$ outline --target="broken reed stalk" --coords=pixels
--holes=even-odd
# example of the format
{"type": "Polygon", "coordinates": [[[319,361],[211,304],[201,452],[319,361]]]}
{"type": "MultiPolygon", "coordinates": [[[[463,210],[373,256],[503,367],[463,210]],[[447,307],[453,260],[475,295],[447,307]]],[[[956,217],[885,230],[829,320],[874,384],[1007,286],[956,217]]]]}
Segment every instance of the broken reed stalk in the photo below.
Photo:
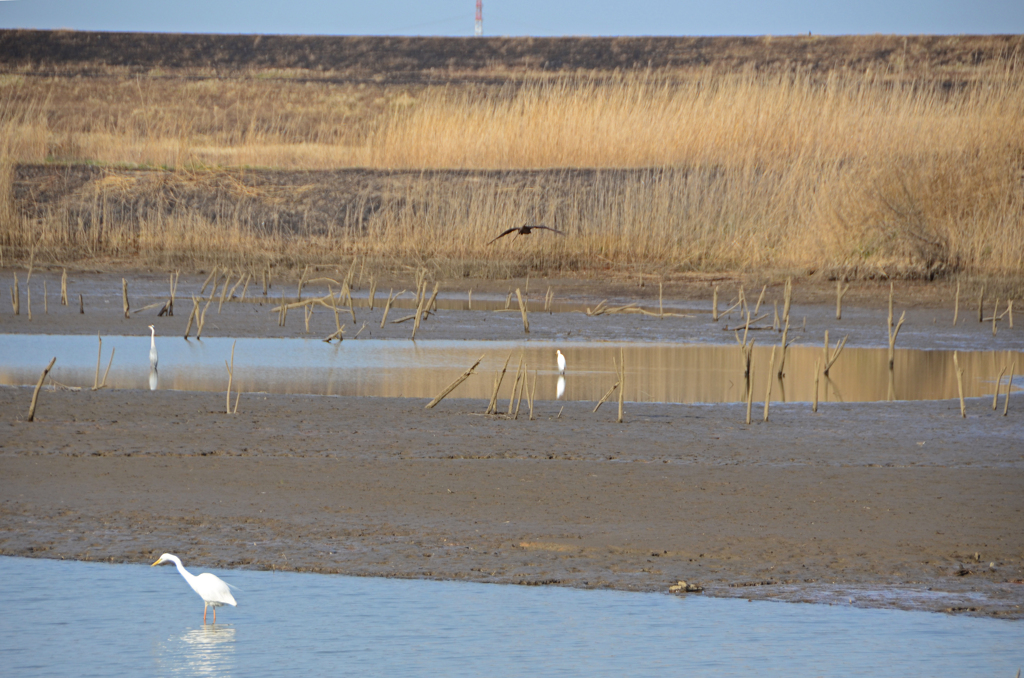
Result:
{"type": "Polygon", "coordinates": [[[377,281],[374,276],[371,280],[371,285],[370,285],[368,301],[370,311],[374,310],[376,287],[377,289],[377,281]]]}
{"type": "Polygon", "coordinates": [[[746,301],[744,290],[744,286],[742,284],[739,289],[738,296],[738,303],[741,304],[741,312],[748,312],[749,308],[746,301]]]}
{"type": "Polygon", "coordinates": [[[27,308],[27,316],[29,321],[33,320],[32,319],[31,306],[31,289],[27,282],[26,284],[27,308]]]}
{"type": "Polygon", "coordinates": [[[102,348],[102,339],[98,332],[98,339],[99,343],[98,350],[97,362],[94,380],[94,385],[92,390],[96,391],[99,387],[99,376],[101,364],[102,348]]]}
{"type": "Polygon", "coordinates": [[[187,340],[193,324],[194,319],[196,319],[198,314],[198,301],[195,295],[192,294],[193,308],[188,319],[186,328],[184,336],[184,339],[187,340]]]}
{"type": "Polygon", "coordinates": [[[1014,374],[1016,361],[1014,360],[1011,364],[1009,379],[1007,383],[1007,387],[1005,399],[1004,404],[1003,416],[1006,416],[1008,412],[1008,406],[1010,398],[1010,394],[1012,389],[1012,382],[1014,374]]]}
{"type": "Polygon", "coordinates": [[[344,286],[347,292],[348,303],[350,315],[354,325],[357,322],[356,315],[354,311],[354,302],[352,298],[351,292],[351,288],[346,284],[344,286]]]}
{"type": "Polygon", "coordinates": [[[623,423],[624,394],[625,388],[624,350],[624,349],[620,347],[619,374],[619,379],[618,379],[620,386],[618,394],[618,412],[617,423],[623,423]]]}
{"type": "Polygon", "coordinates": [[[765,423],[769,421],[769,407],[774,371],[775,351],[776,347],[773,346],[770,360],[768,384],[767,386],[764,407],[764,415],[763,419],[765,423]]]}
{"type": "Polygon", "coordinates": [[[38,400],[38,396],[47,375],[55,363],[57,357],[54,357],[42,372],[34,390],[27,419],[27,421],[32,422],[34,418],[38,400]]]}
{"type": "Polygon", "coordinates": [[[553,292],[550,286],[547,289],[545,296],[545,300],[543,310],[549,312],[551,311],[551,306],[553,299],[553,292]]]}
{"type": "Polygon", "coordinates": [[[301,301],[302,297],[302,291],[307,278],[309,267],[310,266],[306,265],[301,275],[298,283],[297,294],[297,301],[301,301]]]}
{"type": "Polygon", "coordinates": [[[758,312],[760,306],[763,302],[767,286],[763,284],[762,290],[759,296],[755,305],[754,314],[756,316],[758,312]]]}
{"type": "MultiPolygon", "coordinates": [[[[343,333],[346,325],[340,325],[336,331],[327,337],[322,340],[326,343],[329,343],[335,339],[336,339],[340,342],[344,341],[343,333]]],[[[365,328],[365,322],[364,325],[365,328]]]]}
{"type": "Polygon", "coordinates": [[[979,323],[983,322],[983,302],[985,291],[985,286],[983,285],[980,292],[978,302],[978,319],[979,323]]]}
{"type": "Polygon", "coordinates": [[[751,421],[752,400],[753,386],[753,378],[752,366],[750,369],[750,377],[747,381],[746,406],[746,416],[745,421],[747,425],[750,425],[751,421]]]}
{"type": "Polygon", "coordinates": [[[84,314],[84,299],[82,294],[79,294],[80,308],[80,314],[84,314]]]}
{"type": "Polygon", "coordinates": [[[890,372],[894,369],[894,355],[896,339],[905,318],[905,311],[903,311],[895,327],[896,328],[891,327],[891,315],[890,318],[889,337],[889,347],[888,349],[889,365],[890,372]]]}
{"type": "Polygon", "coordinates": [[[813,400],[812,411],[816,413],[818,409],[818,395],[819,387],[820,365],[820,360],[816,360],[814,375],[813,400]]]}
{"type": "Polygon", "coordinates": [[[393,287],[389,291],[389,295],[385,306],[380,326],[381,330],[384,328],[388,313],[393,302],[393,287]]]}
{"type": "Polygon", "coordinates": [[[211,299],[208,299],[201,313],[197,313],[197,326],[196,339],[201,341],[201,335],[205,322],[205,316],[207,311],[209,307],[212,302],[212,296],[211,299]]]}
{"type": "Polygon", "coordinates": [[[505,305],[505,310],[509,310],[511,301],[512,292],[513,291],[509,290],[506,300],[505,305]]]}
{"type": "Polygon", "coordinates": [[[659,282],[659,318],[664,318],[663,303],[663,282],[659,282]]]}
{"type": "Polygon", "coordinates": [[[226,396],[226,414],[231,414],[231,388],[233,376],[233,368],[235,348],[235,340],[232,344],[230,366],[226,360],[225,362],[228,373],[228,382],[226,396]]]}
{"type": "Polygon", "coordinates": [[[67,278],[66,269],[62,269],[61,288],[61,305],[68,306],[67,291],[67,278]]]}
{"type": "Polygon", "coordinates": [[[784,368],[786,356],[786,352],[788,347],[787,341],[789,325],[789,320],[786,319],[780,346],[781,346],[782,352],[777,378],[782,379],[784,375],[784,368]]]}
{"type": "Polygon", "coordinates": [[[219,268],[215,266],[207,278],[204,282],[199,292],[199,296],[202,296],[205,292],[206,287],[208,286],[210,282],[215,276],[219,268]]]}
{"type": "Polygon", "coordinates": [[[1008,318],[1009,322],[1008,324],[1011,329],[1013,328],[1013,301],[1012,299],[1008,301],[1008,305],[1006,313],[1008,314],[1008,318]]]}
{"type": "Polygon", "coordinates": [[[718,286],[715,286],[713,292],[713,298],[712,315],[713,321],[717,322],[719,318],[718,311],[718,286]]]}
{"type": "Polygon", "coordinates": [[[304,307],[305,333],[309,334],[309,321],[312,315],[313,311],[313,304],[309,304],[304,307]]]}
{"type": "Polygon", "coordinates": [[[261,270],[262,288],[262,293],[265,298],[268,292],[268,269],[261,270]]]}
{"type": "Polygon", "coordinates": [[[602,397],[595,406],[595,407],[591,412],[596,413],[601,405],[609,399],[612,394],[619,386],[619,382],[617,380],[606,393],[602,397]]]}
{"type": "Polygon", "coordinates": [[[425,299],[425,294],[421,296],[414,316],[414,322],[411,339],[414,340],[423,314],[425,299]]]}
{"type": "Polygon", "coordinates": [[[529,406],[529,420],[534,421],[534,404],[535,396],[538,374],[536,370],[535,370],[533,378],[533,383],[532,387],[529,392],[528,402],[529,406]]]}
{"type": "Polygon", "coordinates": [[[516,294],[523,321],[524,331],[527,335],[530,333],[528,316],[526,306],[524,302],[519,288],[516,289],[516,294]]]}
{"type": "Polygon", "coordinates": [[[784,293],[784,307],[782,319],[788,321],[789,317],[792,299],[792,278],[788,276],[786,283],[784,293]]]}
{"type": "Polygon", "coordinates": [[[997,297],[994,307],[992,318],[992,335],[996,336],[997,331],[998,311],[999,302],[999,298],[997,297]]]}
{"type": "Polygon", "coordinates": [[[840,321],[842,313],[842,301],[850,286],[848,283],[843,289],[841,280],[837,280],[836,291],[837,296],[836,305],[836,319],[840,321]]]}
{"type": "Polygon", "coordinates": [[[777,330],[780,325],[779,318],[778,310],[778,306],[777,302],[774,302],[774,316],[772,329],[777,330]]]}
{"type": "MultiPolygon", "coordinates": [[[[368,323],[364,322],[360,329],[357,331],[353,338],[358,338],[359,334],[367,327],[368,323]]],[[[339,339],[340,341],[340,336],[339,339]]]]}
{"type": "Polygon", "coordinates": [[[281,298],[281,303],[279,309],[279,316],[278,323],[279,327],[284,327],[285,321],[287,310],[287,305],[286,305],[283,291],[282,289],[281,298]]]}
{"type": "Polygon", "coordinates": [[[957,351],[954,351],[953,356],[954,365],[957,381],[961,414],[962,418],[966,418],[962,379],[963,371],[959,368],[957,351]]]}
{"type": "Polygon", "coordinates": [[[128,295],[127,283],[126,279],[122,278],[122,287],[123,309],[125,318],[130,318],[130,311],[128,295]]]}
{"type": "Polygon", "coordinates": [[[431,409],[435,406],[470,376],[472,375],[475,369],[484,358],[483,354],[475,363],[460,376],[425,406],[425,409],[431,409]]]}
{"type": "Polygon", "coordinates": [[[247,274],[243,271],[240,275],[239,279],[227,294],[227,299],[232,299],[238,287],[246,280],[247,274]]]}
{"type": "Polygon", "coordinates": [[[519,390],[514,411],[513,420],[518,420],[518,415],[519,413],[523,395],[528,379],[528,367],[524,365],[523,376],[519,386],[519,390]]]}
{"type": "Polygon", "coordinates": [[[472,310],[472,289],[470,289],[469,291],[468,289],[467,300],[467,310],[472,310]]]}
{"type": "Polygon", "coordinates": [[[245,282],[243,286],[242,292],[239,299],[240,301],[244,301],[246,296],[248,286],[253,278],[253,275],[250,273],[246,273],[245,282]]]}
{"type": "Polygon", "coordinates": [[[525,354],[521,353],[516,375],[513,384],[512,391],[506,415],[506,417],[511,416],[515,399],[521,376],[525,354]]]}
{"type": "Polygon", "coordinates": [[[1000,370],[999,374],[997,378],[995,387],[994,391],[992,407],[993,411],[996,411],[997,409],[998,396],[1000,391],[1002,377],[1006,369],[1005,364],[1000,370]]]}
{"type": "Polygon", "coordinates": [[[12,304],[14,315],[20,315],[20,286],[16,272],[14,275],[14,285],[11,289],[12,304]]]}
{"type": "Polygon", "coordinates": [[[841,341],[837,341],[835,352],[830,354],[828,347],[828,333],[826,329],[825,350],[825,365],[824,374],[828,377],[830,369],[835,363],[844,347],[849,335],[846,335],[841,341]]]}
{"type": "Polygon", "coordinates": [[[494,389],[485,414],[497,413],[497,401],[499,388],[505,374],[505,373],[512,354],[511,350],[506,360],[500,373],[496,373],[494,387],[494,389]]]}
{"type": "Polygon", "coordinates": [[[44,304],[44,314],[48,314],[47,286],[45,278],[43,284],[44,298],[43,296],[44,304]]]}
{"type": "Polygon", "coordinates": [[[328,286],[329,292],[329,297],[331,301],[331,305],[336,323],[336,332],[340,331],[341,327],[339,315],[337,305],[333,295],[333,291],[330,285],[328,286]]]}
{"type": "Polygon", "coordinates": [[[222,306],[225,300],[228,295],[228,288],[230,281],[231,271],[226,269],[224,282],[219,300],[218,308],[216,313],[220,314],[222,306]]]}
{"type": "Polygon", "coordinates": [[[959,303],[960,289],[960,282],[958,279],[956,289],[954,307],[954,311],[953,326],[955,326],[957,322],[958,318],[959,303]]]}
{"type": "Polygon", "coordinates": [[[235,402],[234,406],[232,410],[232,414],[237,414],[238,407],[240,399],[241,392],[241,388],[239,384],[236,389],[236,395],[235,402]]]}

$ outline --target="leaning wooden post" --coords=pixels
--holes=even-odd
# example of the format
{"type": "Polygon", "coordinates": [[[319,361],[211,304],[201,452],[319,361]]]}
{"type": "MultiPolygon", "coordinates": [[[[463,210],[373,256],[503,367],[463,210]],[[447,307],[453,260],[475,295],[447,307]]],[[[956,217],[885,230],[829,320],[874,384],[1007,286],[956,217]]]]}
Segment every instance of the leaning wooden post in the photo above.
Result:
{"type": "Polygon", "coordinates": [[[1008,412],[1008,406],[1010,398],[1010,394],[1012,389],[1012,382],[1014,374],[1015,366],[1016,361],[1014,360],[1011,364],[1009,379],[1007,385],[1006,396],[1005,396],[1003,416],[1006,416],[1008,412]]]}
{"type": "Polygon", "coordinates": [[[55,363],[56,358],[55,356],[41,374],[33,393],[30,408],[27,419],[29,422],[33,421],[38,400],[38,396],[47,375],[55,363]]]}
{"type": "Polygon", "coordinates": [[[125,318],[130,318],[130,310],[128,296],[127,283],[126,279],[122,278],[122,286],[123,308],[125,318]]]}
{"type": "Polygon", "coordinates": [[[719,318],[718,311],[718,286],[714,286],[713,297],[712,316],[713,320],[717,322],[719,318]]]}
{"type": "Polygon", "coordinates": [[[995,387],[994,392],[992,408],[995,412],[997,409],[998,395],[999,395],[1002,377],[1006,369],[1005,364],[1001,369],[997,378],[995,387]]]}
{"type": "Polygon", "coordinates": [[[818,409],[818,395],[819,387],[820,365],[820,361],[816,360],[814,379],[813,397],[812,412],[816,413],[818,409]]]}
{"type": "Polygon", "coordinates": [[[484,355],[473,364],[473,365],[454,381],[445,389],[425,406],[425,409],[430,409],[437,405],[442,400],[451,392],[470,376],[483,359],[484,355]]]}
{"type": "Polygon", "coordinates": [[[625,389],[625,379],[624,356],[624,349],[620,347],[619,376],[618,410],[617,422],[622,424],[623,420],[624,395],[625,389]]]}
{"type": "Polygon", "coordinates": [[[763,420],[768,423],[769,420],[769,406],[774,372],[773,371],[774,367],[775,353],[776,346],[773,346],[770,361],[768,376],[768,384],[766,392],[764,407],[764,415],[763,420]]]}
{"type": "Polygon", "coordinates": [[[957,381],[959,395],[960,409],[962,418],[966,418],[962,379],[963,371],[959,367],[957,353],[955,350],[953,354],[954,365],[957,381]]]}
{"type": "Polygon", "coordinates": [[[528,334],[530,333],[528,316],[526,307],[523,300],[522,295],[518,287],[516,293],[522,317],[524,329],[524,332],[528,334]]]}

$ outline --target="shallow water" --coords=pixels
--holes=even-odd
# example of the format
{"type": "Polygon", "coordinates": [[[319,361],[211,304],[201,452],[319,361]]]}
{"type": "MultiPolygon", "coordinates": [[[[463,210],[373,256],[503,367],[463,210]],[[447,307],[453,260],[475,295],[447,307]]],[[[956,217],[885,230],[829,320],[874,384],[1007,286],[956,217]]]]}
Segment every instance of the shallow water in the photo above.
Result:
{"type": "Polygon", "coordinates": [[[0,658],[6,675],[294,675],[518,676],[527,675],[648,676],[656,672],[692,676],[749,675],[1012,676],[1024,662],[1024,623],[916,612],[616,592],[245,571],[214,571],[237,587],[238,608],[220,608],[217,626],[202,624],[202,603],[172,566],[154,567],[1,557],[0,594],[6,613],[0,616],[0,658]]]}
{"type": "MultiPolygon", "coordinates": [[[[242,338],[235,344],[233,388],[248,392],[395,397],[433,397],[483,355],[477,374],[458,387],[450,397],[490,398],[495,374],[511,356],[501,395],[508,399],[521,356],[531,376],[538,400],[598,400],[616,381],[614,364],[622,355],[626,365],[625,399],[631,402],[708,403],[745,400],[742,354],[738,346],[600,342],[351,340],[330,345],[318,340],[242,338]],[[569,367],[561,384],[555,361],[556,347],[566,355],[569,367]]],[[[176,338],[158,338],[159,372],[150,382],[148,337],[104,337],[100,379],[114,350],[108,383],[113,388],[155,388],[194,391],[225,390],[233,340],[221,338],[187,341],[176,338]]],[[[42,368],[57,355],[51,378],[69,386],[91,387],[96,379],[97,338],[80,335],[0,335],[0,384],[34,385],[42,368]]],[[[817,395],[822,401],[861,402],[888,400],[891,391],[885,349],[847,348],[840,355],[827,378],[821,377],[817,395]]],[[[951,351],[897,350],[891,387],[894,400],[931,400],[955,398],[958,392],[951,351]]],[[[772,401],[809,402],[813,398],[815,362],[822,358],[822,348],[792,346],[787,351],[783,378],[773,380],[772,401]]],[[[966,397],[992,395],[999,370],[1013,361],[1024,367],[1024,353],[978,351],[959,353],[966,397]]],[[[753,354],[754,400],[764,401],[772,348],[756,347],[753,354]]],[[[781,354],[776,355],[773,373],[779,370],[781,354]]],[[[1000,381],[1004,392],[1008,375],[1000,381]]]]}

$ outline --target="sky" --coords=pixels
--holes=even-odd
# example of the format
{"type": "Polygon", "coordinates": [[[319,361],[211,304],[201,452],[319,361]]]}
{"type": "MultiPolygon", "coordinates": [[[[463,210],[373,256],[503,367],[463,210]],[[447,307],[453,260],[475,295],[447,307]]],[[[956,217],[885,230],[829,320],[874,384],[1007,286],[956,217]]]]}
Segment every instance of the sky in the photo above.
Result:
{"type": "MultiPolygon", "coordinates": [[[[700,2],[681,0],[484,0],[484,36],[612,36],[664,35],[669,36],[835,34],[961,34],[1024,33],[1024,0],[789,0],[707,0],[700,2]]],[[[358,35],[472,36],[476,0],[125,0],[0,0],[0,28],[20,28],[208,33],[358,35]]]]}

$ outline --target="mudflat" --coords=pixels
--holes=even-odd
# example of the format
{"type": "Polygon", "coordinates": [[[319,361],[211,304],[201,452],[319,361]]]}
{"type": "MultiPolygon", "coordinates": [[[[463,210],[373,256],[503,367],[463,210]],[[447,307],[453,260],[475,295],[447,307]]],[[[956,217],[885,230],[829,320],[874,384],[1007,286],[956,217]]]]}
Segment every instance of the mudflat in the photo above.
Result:
{"type": "Polygon", "coordinates": [[[120,391],[42,392],[36,422],[24,422],[32,388],[2,387],[0,396],[0,554],[142,563],[170,550],[194,565],[640,590],[665,590],[680,579],[702,586],[706,594],[908,607],[1020,618],[1024,594],[1023,531],[1024,443],[1019,416],[1024,396],[1014,393],[1007,418],[980,399],[967,402],[972,416],[962,420],[956,401],[823,405],[817,415],[805,404],[773,405],[770,423],[745,424],[741,405],[628,405],[622,424],[611,406],[593,413],[589,403],[537,402],[534,421],[482,415],[485,401],[448,399],[429,411],[420,400],[244,394],[238,415],[224,415],[224,396],[204,393],[120,391]]]}

